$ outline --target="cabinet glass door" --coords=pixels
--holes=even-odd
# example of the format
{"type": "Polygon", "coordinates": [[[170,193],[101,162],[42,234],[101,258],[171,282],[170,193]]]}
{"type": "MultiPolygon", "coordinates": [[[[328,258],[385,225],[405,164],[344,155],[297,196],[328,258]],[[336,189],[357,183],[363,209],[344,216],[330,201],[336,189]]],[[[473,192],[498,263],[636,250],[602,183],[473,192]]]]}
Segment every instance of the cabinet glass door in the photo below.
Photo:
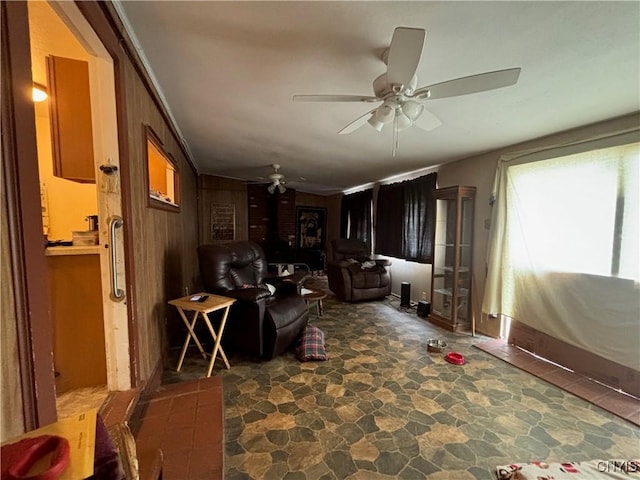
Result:
{"type": "Polygon", "coordinates": [[[436,204],[436,219],[433,270],[433,295],[431,308],[433,312],[448,320],[452,320],[451,298],[454,281],[455,251],[455,201],[447,199],[437,199],[436,204]],[[447,221],[452,218],[452,221],[447,221]]]}
{"type": "Polygon", "coordinates": [[[471,289],[471,263],[472,245],[473,211],[473,203],[471,198],[463,197],[461,201],[461,216],[462,220],[460,226],[459,263],[457,285],[458,285],[457,300],[457,314],[456,318],[458,322],[468,322],[471,318],[471,302],[469,296],[471,289]]]}

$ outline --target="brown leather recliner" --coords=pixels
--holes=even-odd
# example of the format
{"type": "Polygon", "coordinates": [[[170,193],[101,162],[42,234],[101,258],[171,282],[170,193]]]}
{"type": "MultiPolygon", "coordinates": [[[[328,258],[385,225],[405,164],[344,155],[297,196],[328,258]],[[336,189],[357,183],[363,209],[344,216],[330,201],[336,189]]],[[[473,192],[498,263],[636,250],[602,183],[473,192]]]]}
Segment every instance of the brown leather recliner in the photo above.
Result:
{"type": "Polygon", "coordinates": [[[386,259],[379,259],[371,260],[365,242],[355,239],[336,239],[331,242],[330,260],[327,261],[326,271],[330,290],[341,300],[351,302],[378,299],[391,294],[391,275],[388,268],[392,263],[386,259]]]}
{"type": "Polygon", "coordinates": [[[248,241],[241,241],[224,244],[198,246],[200,272],[204,288],[207,292],[237,299],[231,308],[222,341],[226,349],[255,358],[271,359],[287,350],[298,337],[308,320],[308,308],[306,303],[297,291],[297,285],[293,284],[280,283],[275,293],[271,294],[265,283],[267,272],[267,262],[262,248],[256,243],[248,241]]]}

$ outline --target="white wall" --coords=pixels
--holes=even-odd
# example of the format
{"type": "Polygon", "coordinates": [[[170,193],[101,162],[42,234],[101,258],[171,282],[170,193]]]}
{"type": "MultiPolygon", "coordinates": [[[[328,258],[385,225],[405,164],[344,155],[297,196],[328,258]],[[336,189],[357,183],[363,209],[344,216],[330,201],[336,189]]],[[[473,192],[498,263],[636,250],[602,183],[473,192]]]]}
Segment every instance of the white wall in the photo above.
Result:
{"type": "Polygon", "coordinates": [[[411,300],[416,302],[421,300],[421,293],[426,291],[427,299],[430,297],[431,273],[432,267],[428,264],[421,264],[391,257],[385,257],[392,261],[391,271],[392,279],[392,292],[399,295],[401,290],[401,282],[409,282],[411,285],[411,300]]]}

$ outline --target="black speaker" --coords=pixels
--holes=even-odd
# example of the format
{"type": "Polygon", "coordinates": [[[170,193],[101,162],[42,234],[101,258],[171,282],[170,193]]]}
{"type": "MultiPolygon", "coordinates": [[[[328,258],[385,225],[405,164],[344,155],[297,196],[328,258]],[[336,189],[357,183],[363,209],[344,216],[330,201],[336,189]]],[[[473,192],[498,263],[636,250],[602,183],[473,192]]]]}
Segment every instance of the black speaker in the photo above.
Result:
{"type": "Polygon", "coordinates": [[[426,301],[419,301],[417,309],[417,315],[424,318],[428,316],[430,312],[430,303],[426,301]]]}
{"type": "Polygon", "coordinates": [[[402,282],[401,285],[401,301],[400,306],[403,307],[410,307],[411,288],[411,284],[407,282],[402,282]]]}

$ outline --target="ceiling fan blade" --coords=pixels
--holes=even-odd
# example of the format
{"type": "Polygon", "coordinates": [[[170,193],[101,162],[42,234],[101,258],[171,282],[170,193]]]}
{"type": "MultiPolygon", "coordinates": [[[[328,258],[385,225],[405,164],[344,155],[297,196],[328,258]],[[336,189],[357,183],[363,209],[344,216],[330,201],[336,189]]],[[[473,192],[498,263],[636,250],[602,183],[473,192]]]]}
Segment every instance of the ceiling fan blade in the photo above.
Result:
{"type": "Polygon", "coordinates": [[[351,133],[366,124],[370,116],[375,112],[376,108],[370,111],[359,117],[347,125],[338,132],[338,134],[342,135],[351,133]]]}
{"type": "Polygon", "coordinates": [[[302,102],[373,102],[382,101],[379,98],[371,96],[345,95],[293,95],[293,101],[302,102]]]}
{"type": "Polygon", "coordinates": [[[408,86],[416,71],[421,56],[424,43],[425,33],[425,29],[420,29],[401,27],[397,27],[394,32],[389,50],[387,64],[387,81],[391,84],[408,86]]]}
{"type": "Polygon", "coordinates": [[[514,85],[518,80],[521,68],[514,68],[469,76],[443,82],[429,86],[417,89],[413,94],[414,98],[425,99],[436,99],[464,95],[486,91],[514,85]]]}
{"type": "Polygon", "coordinates": [[[426,110],[424,110],[418,119],[413,122],[413,126],[414,125],[426,131],[430,131],[442,125],[442,122],[432,113],[426,110]]]}

